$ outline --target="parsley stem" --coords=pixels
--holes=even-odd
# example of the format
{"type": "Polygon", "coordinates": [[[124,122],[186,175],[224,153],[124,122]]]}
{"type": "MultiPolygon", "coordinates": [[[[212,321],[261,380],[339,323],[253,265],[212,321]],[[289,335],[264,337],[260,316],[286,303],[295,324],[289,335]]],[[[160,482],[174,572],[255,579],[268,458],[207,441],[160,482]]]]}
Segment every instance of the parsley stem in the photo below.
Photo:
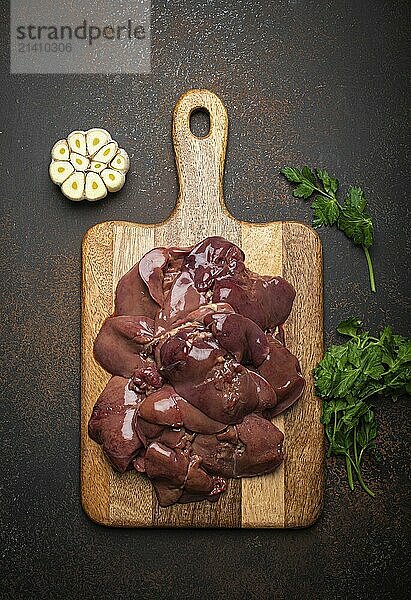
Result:
{"type": "MultiPolygon", "coordinates": [[[[360,466],[361,454],[358,458],[357,447],[357,429],[358,428],[354,427],[353,440],[354,456],[355,462],[352,461],[351,457],[349,457],[351,462],[350,461],[350,469],[352,464],[356,473],[359,482],[364,491],[370,495],[371,497],[375,497],[375,493],[366,485],[362,477],[361,472],[360,466]]],[[[352,479],[352,471],[351,473],[351,481],[352,479]]],[[[348,464],[347,466],[347,472],[348,470],[348,464]]],[[[346,458],[347,460],[347,455],[346,458]]]]}
{"type": "Polygon", "coordinates": [[[359,468],[359,464],[357,450],[357,429],[358,428],[354,427],[353,439],[353,443],[354,453],[355,462],[358,468],[359,468]]]}
{"type": "MultiPolygon", "coordinates": [[[[362,399],[360,400],[364,401],[370,397],[371,397],[378,394],[382,391],[386,389],[386,385],[384,385],[379,388],[371,390],[372,391],[368,393],[360,398],[362,399]]],[[[384,376],[387,373],[383,373],[384,376]]]]}
{"type": "MultiPolygon", "coordinates": [[[[387,386],[385,383],[384,385],[379,388],[371,390],[371,392],[370,392],[361,398],[362,400],[363,401],[367,399],[372,396],[379,394],[382,391],[386,390],[387,386]]],[[[402,377],[403,376],[402,372],[399,372],[395,377],[391,379],[390,383],[390,387],[391,386],[395,383],[397,379],[402,377]]],[[[383,377],[387,375],[394,370],[391,368],[380,375],[383,377]]],[[[395,365],[400,361],[396,361],[395,365]]]]}
{"type": "MultiPolygon", "coordinates": [[[[341,208],[335,196],[329,194],[324,190],[323,190],[320,188],[315,186],[311,183],[310,185],[312,186],[314,190],[315,190],[325,197],[336,202],[340,207],[341,208]]],[[[309,181],[308,183],[310,183],[309,181]]]]}
{"type": "Polygon", "coordinates": [[[369,250],[367,247],[363,246],[363,249],[366,257],[369,273],[370,282],[371,290],[374,292],[376,292],[374,273],[373,267],[369,250]]]}
{"type": "Polygon", "coordinates": [[[370,495],[371,497],[375,497],[375,493],[366,485],[361,475],[361,473],[360,469],[356,470],[356,472],[358,479],[359,482],[364,491],[370,495]]]}
{"type": "Polygon", "coordinates": [[[338,411],[334,410],[334,421],[333,432],[331,441],[329,449],[330,454],[328,455],[331,456],[332,448],[334,445],[335,435],[337,427],[337,412],[338,411]]]}
{"type": "Polygon", "coordinates": [[[345,456],[346,463],[347,477],[349,486],[352,492],[354,490],[354,486],[352,470],[352,460],[348,453],[345,456]]]}

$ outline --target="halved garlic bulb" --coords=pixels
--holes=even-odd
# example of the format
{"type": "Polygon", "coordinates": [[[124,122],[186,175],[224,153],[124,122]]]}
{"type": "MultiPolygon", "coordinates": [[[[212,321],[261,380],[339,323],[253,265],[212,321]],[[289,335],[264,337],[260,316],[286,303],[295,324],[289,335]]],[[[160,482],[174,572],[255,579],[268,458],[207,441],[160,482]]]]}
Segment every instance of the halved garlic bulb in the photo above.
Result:
{"type": "Polygon", "coordinates": [[[124,186],[125,176],[129,168],[129,158],[125,150],[121,149],[105,129],[94,128],[87,131],[76,130],[70,133],[66,139],[59,140],[52,148],[52,161],[49,167],[49,172],[51,180],[61,187],[63,194],[70,199],[77,201],[84,199],[92,201],[100,200],[107,195],[107,191],[114,192],[119,190],[124,186]]]}
{"type": "Polygon", "coordinates": [[[100,149],[97,153],[93,158],[94,161],[98,161],[106,163],[110,162],[113,158],[117,152],[118,147],[117,142],[111,141],[100,149]]]}
{"type": "Polygon", "coordinates": [[[85,190],[86,198],[90,201],[94,201],[99,200],[103,198],[107,195],[107,189],[102,180],[99,174],[91,171],[87,173],[86,178],[85,190]]]}
{"type": "Polygon", "coordinates": [[[83,172],[74,172],[62,183],[61,189],[64,195],[70,199],[75,201],[82,200],[84,196],[85,180],[85,176],[83,172]]]}
{"type": "Polygon", "coordinates": [[[121,189],[125,182],[125,175],[122,173],[113,169],[107,168],[101,172],[101,177],[110,192],[115,192],[121,189]]]}
{"type": "Polygon", "coordinates": [[[70,152],[68,144],[66,140],[58,140],[54,145],[51,152],[53,160],[69,160],[69,156],[70,152]]]}
{"type": "Polygon", "coordinates": [[[67,141],[71,151],[85,156],[87,155],[86,136],[84,131],[74,131],[68,135],[67,141]]]}
{"type": "Polygon", "coordinates": [[[127,154],[122,148],[118,149],[117,153],[111,162],[110,165],[111,168],[118,170],[124,173],[127,173],[129,169],[129,158],[127,154]]]}
{"type": "Polygon", "coordinates": [[[92,156],[98,152],[100,148],[106,144],[111,140],[111,136],[105,129],[94,128],[87,131],[86,135],[87,147],[87,151],[90,156],[92,156]]]}
{"type": "Polygon", "coordinates": [[[55,161],[50,164],[49,169],[49,173],[51,178],[54,183],[61,185],[69,176],[75,170],[73,166],[70,162],[66,161],[55,161]]]}
{"type": "Polygon", "coordinates": [[[72,152],[70,155],[70,161],[74,167],[76,171],[86,171],[89,166],[90,162],[88,158],[76,153],[72,152]]]}

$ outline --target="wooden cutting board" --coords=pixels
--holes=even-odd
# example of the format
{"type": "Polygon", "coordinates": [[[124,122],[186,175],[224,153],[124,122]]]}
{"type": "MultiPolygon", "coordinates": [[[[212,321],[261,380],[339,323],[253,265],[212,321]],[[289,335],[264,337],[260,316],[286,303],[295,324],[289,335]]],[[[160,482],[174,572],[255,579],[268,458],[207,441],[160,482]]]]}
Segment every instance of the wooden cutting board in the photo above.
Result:
{"type": "Polygon", "coordinates": [[[181,96],[176,105],[173,117],[173,138],[180,188],[180,192],[174,212],[165,222],[154,225],[115,221],[98,224],[88,231],[83,242],[82,383],[81,416],[81,490],[83,507],[90,518],[99,523],[112,526],[137,527],[301,527],[309,525],[317,518],[322,507],[324,450],[323,445],[323,429],[320,423],[321,402],[314,396],[311,370],[322,356],[323,348],[322,252],[319,237],[310,227],[296,222],[275,222],[264,224],[252,224],[236,220],[228,212],[223,201],[223,176],[228,127],[228,119],[225,107],[216,95],[206,90],[191,90],[181,96]],[[299,358],[308,383],[304,396],[290,409],[272,421],[285,433],[286,458],[282,466],[270,475],[230,481],[228,489],[216,503],[203,502],[160,508],[150,482],[142,475],[135,472],[119,475],[107,463],[100,447],[87,437],[87,424],[94,404],[110,377],[94,360],[92,349],[94,339],[105,318],[112,313],[114,292],[118,281],[147,251],[158,246],[191,245],[210,235],[221,235],[241,247],[245,253],[247,267],[261,274],[281,275],[293,284],[297,293],[293,309],[285,328],[287,346],[299,358]],[[190,115],[197,109],[206,109],[210,116],[210,131],[204,139],[194,136],[190,129],[190,115]]]}

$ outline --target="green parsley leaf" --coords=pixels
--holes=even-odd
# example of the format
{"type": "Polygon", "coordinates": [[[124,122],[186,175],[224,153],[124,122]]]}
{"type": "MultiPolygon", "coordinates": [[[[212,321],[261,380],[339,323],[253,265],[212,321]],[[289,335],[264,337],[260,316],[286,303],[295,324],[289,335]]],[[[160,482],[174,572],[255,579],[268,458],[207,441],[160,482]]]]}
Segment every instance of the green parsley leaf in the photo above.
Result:
{"type": "Polygon", "coordinates": [[[314,189],[313,185],[309,182],[304,182],[299,185],[293,190],[293,194],[295,197],[307,199],[311,196],[314,190],[314,189]]]}
{"type": "Polygon", "coordinates": [[[315,174],[312,169],[311,170],[308,166],[304,166],[302,170],[302,175],[306,181],[312,182],[311,183],[315,186],[316,184],[316,178],[315,174]]]}
{"type": "Polygon", "coordinates": [[[295,183],[300,183],[302,180],[302,174],[301,172],[298,168],[286,167],[281,170],[281,172],[288,180],[289,181],[295,183]]]}
{"type": "Polygon", "coordinates": [[[294,167],[285,167],[280,171],[292,184],[298,184],[293,191],[293,195],[298,198],[308,199],[313,193],[317,194],[311,205],[313,212],[313,226],[316,228],[324,226],[337,226],[354,244],[362,247],[366,258],[369,274],[371,290],[376,291],[373,267],[369,250],[374,241],[373,223],[371,217],[364,212],[367,204],[362,188],[357,186],[349,187],[344,203],[339,202],[336,195],[339,188],[339,183],[337,179],[330,176],[326,169],[313,169],[305,166],[301,169],[294,167]]]}
{"type": "Polygon", "coordinates": [[[361,364],[361,368],[364,375],[376,380],[379,380],[384,373],[385,369],[383,365],[381,360],[382,356],[381,349],[377,346],[373,346],[368,348],[366,353],[363,354],[363,359],[361,364]]]}
{"type": "Polygon", "coordinates": [[[404,340],[398,347],[397,361],[398,361],[399,366],[402,364],[406,364],[411,361],[411,340],[404,340]]]}
{"type": "Polygon", "coordinates": [[[348,190],[347,196],[345,200],[344,206],[352,209],[356,209],[361,212],[363,212],[367,204],[362,188],[358,187],[350,186],[348,190]]]}
{"type": "Polygon", "coordinates": [[[338,226],[352,242],[365,248],[369,248],[373,243],[373,226],[371,218],[369,216],[355,208],[344,205],[340,213],[338,221],[338,226]]]}
{"type": "Polygon", "coordinates": [[[318,177],[322,183],[326,192],[331,193],[333,196],[337,192],[339,185],[338,180],[330,177],[327,171],[322,169],[317,169],[316,172],[318,177]]]}
{"type": "MultiPolygon", "coordinates": [[[[323,226],[329,226],[334,225],[337,221],[339,216],[340,210],[336,201],[332,199],[326,198],[321,197],[323,196],[316,196],[311,206],[314,210],[313,222],[313,226],[316,228],[323,226]]],[[[295,196],[295,190],[294,193],[295,196]]]]}
{"type": "Polygon", "coordinates": [[[349,336],[353,337],[357,337],[357,332],[362,326],[362,322],[359,318],[352,317],[340,323],[337,328],[338,333],[349,336]]]}

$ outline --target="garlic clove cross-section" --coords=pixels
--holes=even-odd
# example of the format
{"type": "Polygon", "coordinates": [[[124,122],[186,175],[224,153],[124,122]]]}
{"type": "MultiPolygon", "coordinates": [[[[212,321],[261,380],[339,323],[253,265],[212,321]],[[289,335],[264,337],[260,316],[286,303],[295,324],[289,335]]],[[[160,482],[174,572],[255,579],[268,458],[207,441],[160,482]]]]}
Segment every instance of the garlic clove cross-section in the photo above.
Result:
{"type": "Polygon", "coordinates": [[[86,171],[89,166],[90,162],[88,158],[76,153],[72,152],[70,155],[70,161],[76,170],[77,171],[86,171]]]}
{"type": "Polygon", "coordinates": [[[95,155],[100,149],[104,145],[111,141],[111,137],[108,131],[103,129],[95,128],[87,131],[86,135],[87,149],[88,154],[91,156],[95,155]]]}
{"type": "Polygon", "coordinates": [[[113,169],[107,168],[101,172],[101,177],[110,192],[115,192],[121,189],[125,182],[125,175],[122,173],[113,169]]]}
{"type": "Polygon", "coordinates": [[[60,185],[73,173],[74,169],[73,165],[67,161],[55,161],[50,164],[49,171],[50,176],[53,182],[60,185]]]}
{"type": "Polygon", "coordinates": [[[51,152],[53,160],[69,160],[69,156],[70,152],[67,140],[58,140],[54,145],[51,152]]]}
{"type": "Polygon", "coordinates": [[[94,172],[99,173],[104,169],[108,166],[107,165],[101,162],[95,161],[91,161],[91,163],[89,169],[89,170],[94,172]]]}
{"type": "Polygon", "coordinates": [[[87,173],[86,178],[85,190],[86,198],[90,201],[94,201],[99,200],[103,198],[107,195],[107,189],[103,182],[103,181],[99,174],[91,171],[87,173]]]}
{"type": "Polygon", "coordinates": [[[125,175],[129,169],[129,158],[127,152],[118,146],[117,142],[112,139],[108,131],[100,128],[94,128],[87,131],[76,130],[70,133],[67,137],[56,142],[51,151],[52,158],[49,168],[49,174],[52,181],[61,187],[62,193],[68,198],[75,201],[83,200],[96,201],[104,198],[108,192],[116,192],[123,187],[125,180],[125,175]]]}
{"type": "Polygon", "coordinates": [[[111,168],[118,170],[126,174],[129,169],[129,158],[127,154],[123,149],[119,148],[116,155],[113,159],[110,164],[111,168]]]}
{"type": "Polygon", "coordinates": [[[67,141],[71,151],[85,156],[87,155],[86,135],[84,131],[74,131],[68,135],[67,141]]]}
{"type": "Polygon", "coordinates": [[[75,201],[82,200],[84,196],[85,180],[85,176],[83,172],[74,172],[62,183],[61,189],[64,195],[70,199],[75,201]]]}
{"type": "Polygon", "coordinates": [[[98,161],[106,163],[110,162],[113,158],[117,152],[118,147],[117,142],[111,141],[100,149],[97,153],[93,158],[94,161],[98,161]]]}

